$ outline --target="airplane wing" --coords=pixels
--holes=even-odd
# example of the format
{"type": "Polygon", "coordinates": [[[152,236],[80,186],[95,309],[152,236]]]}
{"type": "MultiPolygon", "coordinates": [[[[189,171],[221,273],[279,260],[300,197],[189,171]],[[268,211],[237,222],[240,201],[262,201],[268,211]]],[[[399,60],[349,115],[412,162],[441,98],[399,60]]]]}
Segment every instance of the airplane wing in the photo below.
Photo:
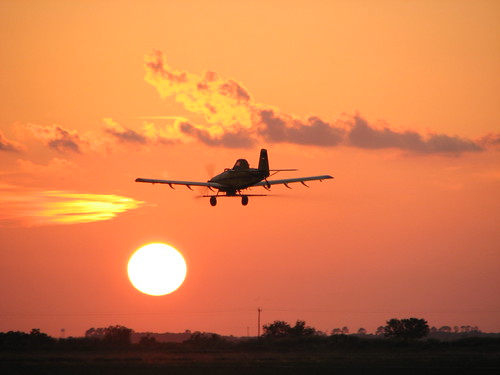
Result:
{"type": "Polygon", "coordinates": [[[190,190],[192,186],[200,186],[219,189],[223,186],[219,184],[212,182],[206,182],[186,181],[170,180],[150,179],[142,178],[138,178],[134,181],[136,182],[140,182],[156,184],[168,184],[172,189],[174,184],[175,185],[182,185],[187,186],[190,190]]]}
{"type": "Polygon", "coordinates": [[[327,179],[332,179],[333,177],[329,175],[322,175],[318,176],[303,177],[295,178],[289,178],[285,179],[261,181],[251,186],[262,186],[267,188],[268,187],[272,185],[280,184],[284,184],[287,188],[289,183],[293,183],[300,182],[304,184],[305,181],[313,181],[317,180],[321,181],[327,179]]]}

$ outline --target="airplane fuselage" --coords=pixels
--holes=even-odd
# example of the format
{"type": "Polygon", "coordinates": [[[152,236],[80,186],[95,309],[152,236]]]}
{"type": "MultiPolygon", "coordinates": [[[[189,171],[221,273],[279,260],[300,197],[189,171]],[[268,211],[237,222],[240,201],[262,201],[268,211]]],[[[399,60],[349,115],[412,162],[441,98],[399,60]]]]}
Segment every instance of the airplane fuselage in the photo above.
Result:
{"type": "Polygon", "coordinates": [[[250,168],[246,169],[227,169],[222,173],[212,178],[207,182],[212,182],[222,185],[218,190],[224,192],[228,195],[235,195],[240,190],[250,187],[268,177],[269,173],[255,168],[250,168]]]}

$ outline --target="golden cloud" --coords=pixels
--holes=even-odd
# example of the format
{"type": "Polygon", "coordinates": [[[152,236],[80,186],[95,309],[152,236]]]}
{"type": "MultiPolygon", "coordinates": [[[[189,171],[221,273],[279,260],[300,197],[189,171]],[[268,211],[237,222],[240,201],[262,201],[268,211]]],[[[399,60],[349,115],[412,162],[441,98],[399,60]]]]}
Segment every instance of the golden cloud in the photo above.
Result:
{"type": "Polygon", "coordinates": [[[120,213],[140,207],[144,202],[135,200],[131,198],[110,194],[92,194],[63,191],[51,191],[24,189],[16,186],[4,185],[0,187],[0,226],[9,227],[15,227],[22,226],[26,227],[52,225],[80,224],[113,219],[120,213]]]}
{"type": "Polygon", "coordinates": [[[214,136],[218,136],[227,131],[234,132],[254,127],[254,104],[248,92],[242,85],[231,79],[222,80],[216,72],[207,71],[201,76],[191,73],[174,70],[165,62],[163,55],[160,51],[153,50],[145,59],[146,74],[145,80],[156,88],[162,97],[174,97],[176,101],[180,103],[190,112],[203,116],[209,125],[204,129],[214,136]]]}

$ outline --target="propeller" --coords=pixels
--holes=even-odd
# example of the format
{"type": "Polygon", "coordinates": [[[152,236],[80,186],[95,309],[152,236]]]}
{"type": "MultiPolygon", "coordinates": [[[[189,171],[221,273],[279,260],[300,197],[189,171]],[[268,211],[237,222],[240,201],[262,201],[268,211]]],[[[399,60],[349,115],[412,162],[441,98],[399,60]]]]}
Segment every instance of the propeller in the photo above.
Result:
{"type": "MultiPolygon", "coordinates": [[[[208,180],[212,178],[215,174],[215,164],[211,163],[204,165],[208,179],[207,177],[207,181],[208,180]]],[[[205,187],[201,186],[197,189],[201,197],[208,195],[211,190],[209,187],[205,187]]]]}
{"type": "Polygon", "coordinates": [[[214,163],[210,163],[205,165],[205,169],[209,178],[212,178],[214,176],[215,172],[215,165],[214,163]]]}

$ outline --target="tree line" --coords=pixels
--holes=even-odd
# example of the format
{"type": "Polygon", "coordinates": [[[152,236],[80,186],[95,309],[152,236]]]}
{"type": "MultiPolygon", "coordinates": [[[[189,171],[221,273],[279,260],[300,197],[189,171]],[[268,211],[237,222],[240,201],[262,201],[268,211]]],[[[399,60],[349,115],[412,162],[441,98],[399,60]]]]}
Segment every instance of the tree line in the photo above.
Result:
{"type": "MultiPolygon", "coordinates": [[[[430,329],[426,319],[408,318],[410,319],[390,319],[385,326],[383,326],[380,333],[386,337],[390,337],[400,339],[418,339],[428,336],[430,329]]],[[[281,337],[293,337],[308,336],[322,334],[312,327],[306,326],[305,321],[298,320],[294,326],[290,326],[286,321],[277,321],[263,326],[264,332],[263,336],[276,338],[281,337]]],[[[341,329],[332,329],[332,335],[346,335],[350,332],[346,326],[341,329]]],[[[361,327],[357,334],[366,335],[366,330],[361,327]]]]}
{"type": "MultiPolygon", "coordinates": [[[[294,326],[285,321],[278,320],[263,325],[263,334],[256,338],[246,338],[224,337],[215,333],[197,332],[191,333],[187,339],[180,343],[168,342],[159,342],[153,334],[146,334],[140,337],[139,342],[132,343],[133,330],[124,326],[116,325],[103,328],[91,328],[86,331],[84,337],[55,339],[35,328],[29,333],[11,331],[6,333],[0,333],[0,349],[6,350],[55,348],[72,349],[96,349],[136,347],[145,349],[152,348],[161,348],[175,350],[213,350],[234,348],[245,349],[273,348],[290,345],[309,346],[346,347],[360,345],[367,345],[366,341],[407,342],[416,342],[429,336],[433,331],[425,319],[413,318],[405,319],[391,319],[387,321],[385,326],[380,326],[377,330],[375,335],[368,334],[364,328],[360,328],[356,334],[350,334],[347,327],[332,330],[329,335],[307,325],[305,321],[297,320],[294,326]]],[[[444,326],[433,333],[452,334],[459,334],[466,338],[468,333],[480,332],[478,328],[456,332],[450,327],[444,326]]],[[[500,335],[496,334],[491,334],[498,340],[500,335]]]]}

